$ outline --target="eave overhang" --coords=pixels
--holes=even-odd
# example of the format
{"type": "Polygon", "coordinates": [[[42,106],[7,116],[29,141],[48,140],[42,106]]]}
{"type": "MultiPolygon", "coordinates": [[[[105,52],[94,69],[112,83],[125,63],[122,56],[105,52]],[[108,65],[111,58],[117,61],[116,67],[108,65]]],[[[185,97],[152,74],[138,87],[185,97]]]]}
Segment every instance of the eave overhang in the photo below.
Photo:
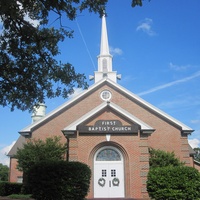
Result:
{"type": "MultiPolygon", "coordinates": [[[[67,101],[63,104],[51,112],[41,119],[19,131],[20,134],[26,133],[30,132],[31,133],[33,129],[39,126],[47,120],[48,120],[56,115],[57,115],[65,109],[78,101],[79,101],[87,95],[91,93],[98,88],[105,84],[122,93],[129,98],[137,102],[142,106],[145,107],[158,115],[163,118],[179,127],[182,133],[187,134],[191,134],[194,130],[164,112],[144,100],[137,95],[131,92],[108,78],[105,78],[94,84],[86,90],[81,93],[72,99],[67,101]]],[[[116,108],[117,110],[117,106],[115,106],[116,108]]],[[[110,104],[113,105],[113,104],[114,103],[110,104]]],[[[101,107],[101,106],[102,105],[98,106],[101,107]]]]}

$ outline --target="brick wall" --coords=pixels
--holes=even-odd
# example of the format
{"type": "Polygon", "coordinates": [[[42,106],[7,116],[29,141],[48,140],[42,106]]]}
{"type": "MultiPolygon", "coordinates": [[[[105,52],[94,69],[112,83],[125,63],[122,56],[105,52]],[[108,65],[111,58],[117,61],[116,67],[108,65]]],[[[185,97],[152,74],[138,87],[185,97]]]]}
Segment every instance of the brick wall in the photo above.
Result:
{"type": "MultiPolygon", "coordinates": [[[[148,197],[146,186],[147,175],[149,168],[149,162],[148,148],[151,147],[168,151],[174,151],[177,157],[186,162],[187,165],[192,165],[191,161],[189,157],[189,152],[187,140],[187,135],[181,135],[180,128],[168,120],[161,117],[156,113],[133,99],[123,94],[123,93],[108,85],[104,85],[101,87],[96,88],[93,92],[88,94],[67,107],[45,122],[33,130],[32,137],[35,138],[45,139],[46,137],[57,136],[61,136],[63,142],[67,142],[61,131],[70,124],[101,104],[104,101],[100,99],[100,94],[103,89],[107,89],[112,93],[112,97],[111,101],[138,118],[156,130],[154,131],[151,136],[138,134],[111,134],[110,141],[106,141],[106,134],[80,134],[78,132],[70,138],[70,148],[69,152],[71,161],[80,161],[89,165],[93,173],[93,161],[95,153],[98,149],[104,146],[109,146],[109,145],[117,147],[122,153],[124,157],[125,181],[125,194],[127,198],[144,198],[148,197]]],[[[120,120],[123,125],[129,125],[130,121],[109,108],[99,113],[92,118],[87,120],[87,125],[92,125],[98,120],[120,120]]],[[[91,180],[90,192],[88,195],[89,199],[93,197],[93,176],[91,180]]],[[[11,178],[12,181],[16,175],[14,171],[14,163],[17,162],[13,160],[11,178]]]]}
{"type": "Polygon", "coordinates": [[[12,182],[17,182],[18,181],[18,177],[22,177],[23,173],[17,170],[17,159],[13,158],[10,158],[10,168],[9,181],[12,182]]]}

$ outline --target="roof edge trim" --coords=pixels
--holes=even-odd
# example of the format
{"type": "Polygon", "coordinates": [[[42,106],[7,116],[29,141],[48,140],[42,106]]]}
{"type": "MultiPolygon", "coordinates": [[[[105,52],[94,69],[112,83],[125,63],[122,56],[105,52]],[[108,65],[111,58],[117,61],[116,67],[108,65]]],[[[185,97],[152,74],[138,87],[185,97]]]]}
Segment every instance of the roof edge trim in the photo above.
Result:
{"type": "Polygon", "coordinates": [[[136,123],[141,126],[141,130],[154,130],[153,128],[139,119],[133,115],[129,113],[125,110],[115,104],[111,102],[104,102],[97,107],[92,110],[88,113],[84,115],[69,125],[63,129],[63,131],[67,131],[67,130],[71,131],[75,131],[78,125],[85,121],[89,118],[93,116],[100,111],[108,106],[119,113],[123,116],[136,123]]]}

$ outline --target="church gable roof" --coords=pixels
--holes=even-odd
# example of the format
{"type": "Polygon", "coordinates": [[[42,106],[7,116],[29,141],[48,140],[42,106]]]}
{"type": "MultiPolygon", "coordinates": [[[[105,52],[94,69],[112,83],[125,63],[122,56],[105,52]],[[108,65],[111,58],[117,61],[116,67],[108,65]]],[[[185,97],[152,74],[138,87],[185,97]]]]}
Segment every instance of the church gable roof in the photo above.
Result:
{"type": "MultiPolygon", "coordinates": [[[[72,105],[76,104],[76,102],[80,101],[84,98],[85,98],[90,94],[91,94],[96,90],[106,84],[122,94],[126,97],[136,102],[142,106],[150,110],[158,115],[162,118],[164,118],[169,121],[170,121],[180,127],[182,131],[183,131],[188,134],[189,134],[194,131],[189,127],[167,114],[151,104],[147,102],[135,94],[126,89],[118,84],[107,78],[105,78],[94,84],[86,90],[81,93],[72,99],[66,102],[48,114],[40,120],[28,126],[20,131],[18,132],[23,135],[25,133],[31,132],[31,130],[35,127],[39,126],[45,122],[45,121],[50,119],[56,116],[68,107],[72,106],[72,105]]],[[[123,112],[126,115],[128,115],[128,111],[118,107],[117,105],[110,102],[110,106],[113,106],[114,109],[117,110],[121,113],[123,112]]],[[[102,104],[98,106],[94,111],[98,112],[98,109],[102,109],[102,106],[104,106],[108,104],[105,102],[102,104]]],[[[90,115],[90,112],[85,114],[86,115],[90,115]]]]}
{"type": "Polygon", "coordinates": [[[21,136],[20,136],[11,149],[7,155],[7,156],[11,157],[15,155],[18,149],[23,148],[24,143],[26,143],[25,137],[21,136]]]}
{"type": "Polygon", "coordinates": [[[72,132],[77,130],[78,125],[82,124],[89,119],[93,117],[103,110],[107,108],[112,110],[114,111],[124,118],[125,118],[135,124],[139,125],[141,130],[141,132],[146,133],[151,133],[155,130],[153,128],[144,122],[128,112],[115,104],[111,102],[103,102],[103,103],[99,105],[99,106],[92,110],[88,113],[83,116],[75,121],[71,124],[66,127],[65,127],[63,131],[67,131],[72,132]]]}

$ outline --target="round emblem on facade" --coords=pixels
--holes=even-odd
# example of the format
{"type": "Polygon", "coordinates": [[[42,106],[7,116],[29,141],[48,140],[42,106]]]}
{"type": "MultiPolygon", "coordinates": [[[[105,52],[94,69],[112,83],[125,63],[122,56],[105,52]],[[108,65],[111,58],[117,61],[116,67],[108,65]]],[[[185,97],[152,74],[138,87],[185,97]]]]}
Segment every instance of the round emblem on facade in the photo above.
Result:
{"type": "Polygon", "coordinates": [[[111,96],[111,92],[107,90],[105,90],[101,92],[101,99],[105,101],[106,101],[110,100],[112,95],[111,96]]]}

